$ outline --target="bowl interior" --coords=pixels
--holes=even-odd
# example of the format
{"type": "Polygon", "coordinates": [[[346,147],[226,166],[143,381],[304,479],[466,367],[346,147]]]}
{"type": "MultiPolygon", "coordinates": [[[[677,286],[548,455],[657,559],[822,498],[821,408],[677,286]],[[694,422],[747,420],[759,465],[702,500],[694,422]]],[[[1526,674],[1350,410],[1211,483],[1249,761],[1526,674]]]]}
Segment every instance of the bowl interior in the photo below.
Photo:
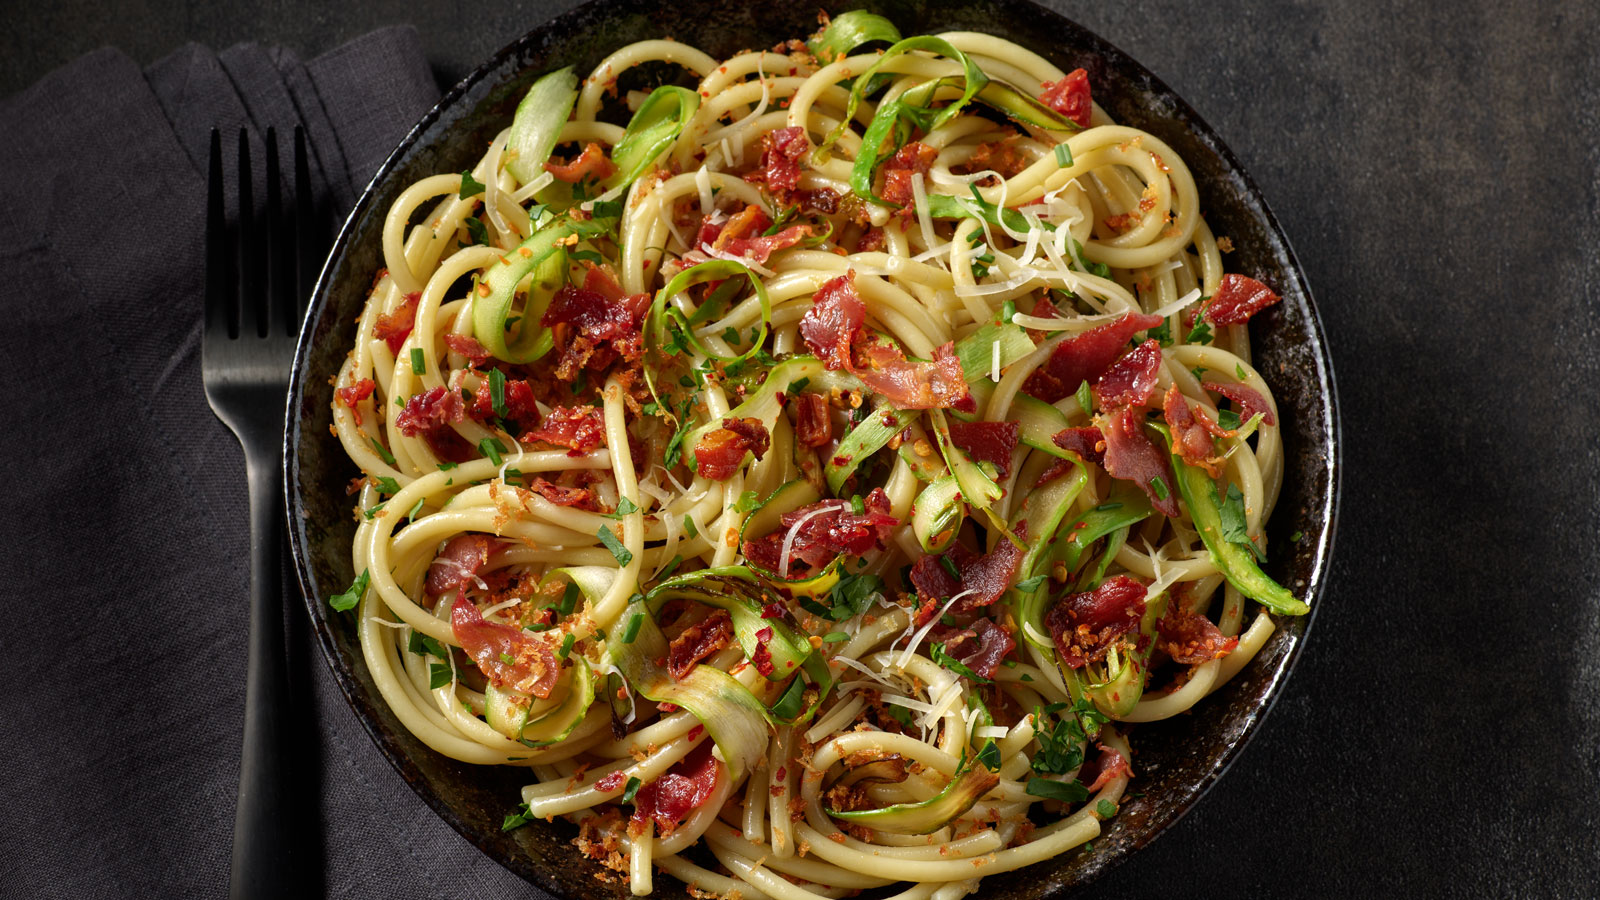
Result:
{"type": "MultiPolygon", "coordinates": [[[[385,705],[364,669],[352,619],[331,611],[322,599],[346,589],[353,577],[349,555],[354,526],[344,485],[359,474],[330,433],[331,378],[344,359],[374,272],[381,267],[380,236],[384,215],[399,191],[423,176],[466,169],[507,122],[524,91],[539,74],[570,63],[583,73],[623,43],[667,35],[719,57],[805,35],[816,29],[816,7],[702,0],[666,5],[645,0],[596,0],[543,25],[501,52],[457,86],[419,123],[382,167],[344,226],[318,284],[296,362],[286,440],[286,470],[292,546],[298,575],[323,652],[359,718],[392,763],[433,809],[485,852],[534,883],[564,897],[629,897],[626,883],[597,881],[604,869],[575,853],[570,825],[537,822],[505,834],[500,819],[517,804],[527,772],[470,766],[435,754],[410,735],[385,705]]],[[[1117,120],[1152,132],[1180,153],[1198,182],[1208,224],[1234,242],[1227,266],[1277,286],[1285,302],[1255,317],[1252,333],[1257,362],[1278,399],[1286,457],[1283,494],[1267,530],[1274,553],[1268,572],[1318,609],[1336,519],[1337,423],[1331,368],[1312,300],[1289,245],[1257,190],[1232,155],[1190,107],[1138,63],[1085,29],[1026,0],[886,0],[860,4],[895,21],[906,34],[974,29],[1002,36],[1048,57],[1065,70],[1087,68],[1096,99],[1117,120]]],[[[1039,899],[1083,883],[1149,842],[1181,816],[1224,771],[1271,705],[1312,623],[1310,616],[1284,621],[1253,663],[1191,715],[1134,729],[1139,798],[1128,800],[1090,852],[1075,851],[1017,872],[984,878],[984,895],[1039,899]]],[[[657,880],[660,896],[687,896],[676,880],[657,880]]]]}

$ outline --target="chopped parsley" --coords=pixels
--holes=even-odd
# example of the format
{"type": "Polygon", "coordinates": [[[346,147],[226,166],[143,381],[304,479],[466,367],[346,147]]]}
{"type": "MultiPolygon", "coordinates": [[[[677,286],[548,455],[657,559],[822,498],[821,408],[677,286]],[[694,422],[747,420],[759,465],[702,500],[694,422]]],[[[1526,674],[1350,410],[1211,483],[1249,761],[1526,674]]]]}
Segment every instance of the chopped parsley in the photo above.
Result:
{"type": "Polygon", "coordinates": [[[733,506],[734,511],[741,513],[748,512],[756,508],[759,504],[759,496],[757,492],[753,490],[745,490],[740,496],[733,506]]]}
{"type": "Polygon", "coordinates": [[[822,641],[826,643],[837,643],[846,641],[850,638],[846,632],[836,631],[827,634],[822,637],[822,641]]]}
{"type": "Polygon", "coordinates": [[[598,538],[610,552],[620,566],[626,566],[633,560],[633,555],[614,534],[608,526],[602,525],[597,533],[598,538]]]}
{"type": "Polygon", "coordinates": [[[731,345],[738,345],[741,341],[741,336],[738,330],[732,326],[728,326],[721,336],[725,342],[731,345]]]}
{"type": "Polygon", "coordinates": [[[436,690],[450,685],[454,679],[454,672],[453,663],[449,662],[430,664],[430,690],[436,690]]]}
{"type": "Polygon", "coordinates": [[[1168,346],[1172,345],[1173,341],[1171,326],[1171,318],[1163,320],[1162,324],[1158,326],[1147,330],[1146,334],[1148,339],[1155,339],[1163,346],[1168,346]]]}
{"type": "Polygon", "coordinates": [[[960,573],[950,556],[946,555],[940,555],[938,559],[940,566],[954,579],[960,581],[961,578],[960,573]]]}
{"type": "Polygon", "coordinates": [[[484,184],[476,180],[469,171],[462,171],[461,176],[461,181],[458,198],[463,200],[484,193],[486,189],[484,184]]]}
{"type": "Polygon", "coordinates": [[[1117,806],[1111,801],[1107,799],[1101,799],[1096,806],[1096,811],[1101,818],[1109,818],[1115,815],[1117,811],[1117,806]]]}
{"type": "Polygon", "coordinates": [[[412,631],[408,641],[408,651],[418,655],[431,655],[440,659],[450,659],[450,653],[438,640],[416,631],[412,631]]]}
{"type": "Polygon", "coordinates": [[[368,588],[370,581],[369,570],[365,569],[355,579],[347,591],[329,598],[329,605],[334,609],[341,612],[353,608],[360,600],[368,588]]]}
{"type": "Polygon", "coordinates": [[[1195,324],[1185,339],[1186,343],[1207,345],[1213,341],[1213,332],[1210,324],[1197,316],[1195,324]]]}
{"type": "Polygon", "coordinates": [[[829,621],[842,622],[864,613],[885,590],[885,583],[879,576],[870,574],[844,574],[829,592],[827,606],[808,598],[801,598],[799,602],[803,609],[829,621]]]}
{"type": "Polygon", "coordinates": [[[407,515],[408,522],[414,523],[415,518],[424,506],[425,498],[419,498],[417,502],[412,506],[407,515]]]}
{"type": "Polygon", "coordinates": [[[684,442],[692,425],[689,413],[692,403],[692,398],[687,398],[682,402],[677,415],[677,425],[673,434],[667,445],[664,460],[665,467],[669,470],[677,466],[682,457],[684,442]]]}
{"type": "Polygon", "coordinates": [[[1091,389],[1087,380],[1081,382],[1075,394],[1075,397],[1080,408],[1086,415],[1092,414],[1093,406],[1093,399],[1091,389]]]}
{"type": "Polygon", "coordinates": [[[471,237],[475,245],[487,245],[489,240],[486,227],[482,221],[476,217],[468,217],[465,221],[466,226],[471,237]]]}
{"type": "Polygon", "coordinates": [[[1049,576],[1042,574],[1027,579],[1016,584],[1015,588],[1024,593],[1031,593],[1044,584],[1049,576]]]}
{"type": "Polygon", "coordinates": [[[380,492],[387,495],[393,495],[399,492],[401,487],[396,479],[386,476],[375,479],[375,484],[380,492]]]}
{"type": "Polygon", "coordinates": [[[370,521],[386,506],[387,501],[384,501],[362,511],[366,519],[370,521]]]}
{"type": "Polygon", "coordinates": [[[1071,706],[1061,703],[1034,709],[1034,721],[1039,748],[1031,763],[1033,771],[1040,774],[1064,774],[1078,768],[1084,762],[1084,745],[1099,734],[1100,727],[1107,719],[1090,701],[1080,700],[1071,706]],[[1046,726],[1046,715],[1065,712],[1053,726],[1046,726]]]}
{"type": "Polygon", "coordinates": [[[1001,756],[997,746],[993,739],[988,739],[977,753],[977,760],[992,772],[1000,769],[1001,756]]]}
{"type": "Polygon", "coordinates": [[[619,501],[614,512],[602,514],[609,518],[617,519],[638,511],[639,507],[628,498],[624,496],[619,498],[619,501]]]}
{"type": "Polygon", "coordinates": [[[1221,535],[1225,540],[1248,547],[1259,562],[1266,557],[1248,534],[1242,494],[1236,485],[1229,484],[1225,496],[1220,498],[1221,535]]]}
{"type": "Polygon", "coordinates": [[[1220,428],[1229,431],[1236,431],[1243,425],[1237,412],[1227,409],[1220,409],[1218,412],[1217,423],[1220,428]]]}
{"type": "Polygon", "coordinates": [[[502,831],[511,831],[536,818],[525,802],[514,813],[506,815],[502,824],[502,831]]]}
{"type": "Polygon", "coordinates": [[[1236,363],[1235,372],[1240,381],[1245,381],[1248,377],[1246,372],[1241,364],[1236,363]]]}
{"type": "Polygon", "coordinates": [[[623,792],[620,798],[621,802],[626,803],[632,803],[636,795],[642,784],[641,780],[636,777],[630,776],[627,781],[623,792]]]}

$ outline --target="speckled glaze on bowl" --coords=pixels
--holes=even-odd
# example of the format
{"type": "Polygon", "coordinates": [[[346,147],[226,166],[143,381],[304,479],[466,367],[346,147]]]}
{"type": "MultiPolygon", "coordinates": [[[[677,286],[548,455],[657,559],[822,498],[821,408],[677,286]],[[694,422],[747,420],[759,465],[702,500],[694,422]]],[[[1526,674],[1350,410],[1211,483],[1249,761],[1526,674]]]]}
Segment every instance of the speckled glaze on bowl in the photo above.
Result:
{"type": "MultiPolygon", "coordinates": [[[[346,589],[353,577],[349,555],[354,526],[345,484],[359,474],[330,433],[331,379],[346,356],[356,318],[381,260],[380,235],[384,214],[403,187],[427,175],[467,169],[508,120],[524,91],[539,74],[569,63],[586,72],[609,52],[628,42],[669,35],[719,56],[809,34],[816,26],[815,4],[752,4],[738,0],[694,0],[666,5],[646,0],[595,0],[533,30],[462,81],[412,130],[381,168],[342,229],[319,281],[297,354],[286,428],[286,490],[295,567],[324,655],[357,715],[390,761],[428,804],[463,835],[517,874],[561,897],[629,897],[626,882],[600,883],[598,866],[573,850],[570,825],[538,823],[504,834],[500,819],[518,803],[526,770],[469,766],[432,752],[409,734],[387,707],[363,667],[353,621],[330,610],[322,599],[346,589]]],[[[1041,53],[1065,70],[1086,67],[1098,101],[1116,120],[1155,133],[1180,153],[1196,177],[1208,223],[1235,243],[1227,264],[1277,287],[1285,302],[1255,317],[1252,330],[1257,363],[1277,397],[1287,458],[1283,494],[1267,530],[1274,552],[1269,572],[1318,610],[1333,544],[1338,488],[1338,421],[1330,360],[1312,299],[1286,238],[1254,185],[1222,142],[1191,108],[1142,66],[1086,29],[1025,0],[888,0],[864,5],[896,22],[905,33],[974,30],[996,34],[1041,53]]],[[[1016,872],[985,877],[982,895],[1020,900],[1063,896],[1146,845],[1187,811],[1237,756],[1272,704],[1310,628],[1313,616],[1284,620],[1256,659],[1192,715],[1134,728],[1139,798],[1126,801],[1091,851],[1075,851],[1016,872]]],[[[686,896],[681,883],[661,876],[657,896],[686,896]]]]}

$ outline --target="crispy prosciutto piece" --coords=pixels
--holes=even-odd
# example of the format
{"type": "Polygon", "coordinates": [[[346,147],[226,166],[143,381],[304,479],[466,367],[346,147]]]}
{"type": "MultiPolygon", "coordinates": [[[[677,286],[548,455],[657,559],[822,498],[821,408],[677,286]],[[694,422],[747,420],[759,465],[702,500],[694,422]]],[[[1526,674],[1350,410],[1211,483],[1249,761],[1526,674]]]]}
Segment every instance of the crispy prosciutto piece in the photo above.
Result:
{"type": "Polygon", "coordinates": [[[935,348],[932,361],[908,361],[898,348],[876,341],[858,349],[856,364],[850,370],[867,386],[901,409],[951,408],[965,412],[974,412],[976,407],[959,360],[953,349],[953,341],[935,348]]]}
{"type": "Polygon", "coordinates": [[[1095,382],[1122,353],[1125,346],[1136,332],[1159,326],[1164,320],[1157,316],[1129,313],[1118,319],[1101,325],[1066,340],[1056,346],[1049,359],[1026,380],[1023,386],[1024,391],[1045,402],[1053,403],[1075,392],[1083,381],[1095,382]]]}
{"type": "Polygon", "coordinates": [[[914,197],[912,182],[913,176],[919,174],[926,175],[938,153],[937,149],[913,140],[900,148],[883,166],[883,183],[882,198],[891,203],[907,208],[911,207],[914,197]]]}
{"type": "Polygon", "coordinates": [[[660,837],[667,835],[676,829],[688,815],[706,802],[712,794],[721,773],[721,764],[712,754],[713,741],[705,741],[698,745],[661,777],[642,786],[635,796],[633,822],[640,826],[653,819],[660,837]]]}
{"type": "Polygon", "coordinates": [[[811,147],[804,128],[798,126],[771,130],[763,135],[760,141],[761,155],[757,169],[745,175],[744,180],[754,183],[764,183],[773,194],[782,196],[797,189],[800,175],[799,161],[811,147]]]}
{"type": "Polygon", "coordinates": [[[355,425],[360,426],[362,422],[362,417],[358,405],[360,401],[372,395],[375,389],[375,380],[368,378],[364,378],[351,385],[337,389],[336,394],[339,400],[351,411],[355,425]]]}
{"type": "MultiPolygon", "coordinates": [[[[539,418],[531,385],[527,380],[518,379],[505,381],[503,398],[508,422],[521,425],[524,430],[538,424],[539,418]]],[[[490,379],[486,377],[481,381],[475,394],[473,404],[467,413],[476,421],[486,421],[496,416],[490,379]]]]}
{"type": "Polygon", "coordinates": [[[1077,68],[1058,81],[1042,83],[1044,89],[1038,97],[1039,101],[1082,127],[1089,127],[1092,111],[1091,91],[1086,69],[1077,68]]]}
{"type": "Polygon", "coordinates": [[[1216,293],[1207,307],[1204,315],[1207,320],[1220,325],[1234,325],[1246,323],[1257,312],[1281,301],[1281,297],[1263,283],[1247,276],[1231,273],[1223,275],[1216,293]]]}
{"type": "Polygon", "coordinates": [[[1157,624],[1158,647],[1168,653],[1174,661],[1187,665],[1196,665],[1224,657],[1233,651],[1238,643],[1237,637],[1225,637],[1214,623],[1201,614],[1190,612],[1180,603],[1173,603],[1157,624]]]}
{"type": "Polygon", "coordinates": [[[474,336],[451,332],[444,335],[443,340],[447,347],[454,352],[460,353],[468,359],[470,365],[474,367],[482,366],[492,355],[474,336]]]}
{"type": "Polygon", "coordinates": [[[725,480],[737,471],[748,451],[759,461],[770,446],[770,436],[762,421],[757,418],[725,418],[721,427],[711,431],[701,438],[695,449],[696,468],[699,475],[715,480],[725,480]]]}
{"type": "Polygon", "coordinates": [[[800,323],[799,331],[806,344],[830,370],[847,369],[852,366],[851,343],[865,321],[865,305],[853,287],[854,271],[852,270],[823,284],[814,294],[812,308],[805,313],[800,323]]]}
{"type": "Polygon", "coordinates": [[[708,217],[702,223],[689,261],[704,261],[692,255],[698,253],[700,257],[735,258],[758,264],[765,264],[774,252],[797,245],[814,234],[814,229],[808,225],[791,226],[771,235],[764,234],[772,225],[771,220],[759,206],[747,205],[745,209],[735,214],[722,224],[713,223],[708,217]]]}
{"type": "Polygon", "coordinates": [[[567,507],[596,512],[600,511],[600,504],[593,489],[586,487],[570,487],[555,484],[541,477],[535,476],[527,487],[557,506],[567,507]]]}
{"type": "Polygon", "coordinates": [[[790,579],[801,577],[825,566],[840,553],[859,556],[873,549],[882,547],[900,520],[889,514],[890,505],[887,494],[880,488],[875,488],[864,497],[864,513],[854,514],[848,501],[836,499],[823,500],[785,514],[780,518],[780,528],[771,534],[744,542],[743,553],[748,560],[757,567],[790,579]],[[792,535],[788,545],[788,562],[784,565],[784,541],[792,535]]]}
{"type": "Polygon", "coordinates": [[[1174,451],[1187,463],[1204,468],[1214,479],[1220,473],[1219,459],[1216,455],[1212,435],[1205,424],[1197,420],[1188,402],[1174,383],[1164,397],[1163,416],[1171,432],[1174,451]]]}
{"type": "Polygon", "coordinates": [[[398,354],[400,348],[413,329],[416,309],[420,299],[420,292],[413,292],[405,296],[401,305],[392,312],[380,314],[374,325],[374,336],[386,342],[391,353],[398,354]]]}
{"type": "Polygon", "coordinates": [[[1202,383],[1203,389],[1217,393],[1228,398],[1238,405],[1238,412],[1241,422],[1247,422],[1258,413],[1263,416],[1262,425],[1276,425],[1275,416],[1269,403],[1259,393],[1249,386],[1241,384],[1225,384],[1206,381],[1202,383]]]}
{"type": "Polygon", "coordinates": [[[548,162],[544,163],[544,169],[557,179],[569,183],[575,183],[586,177],[591,177],[598,180],[608,177],[616,171],[616,166],[604,154],[604,150],[598,143],[589,142],[578,157],[566,164],[548,162]]]}
{"type": "Polygon", "coordinates": [[[427,594],[435,597],[459,590],[475,580],[477,573],[487,561],[491,546],[491,537],[481,534],[461,534],[449,540],[429,566],[425,587],[427,594]]]}
{"type": "Polygon", "coordinates": [[[683,680],[699,662],[730,645],[733,639],[733,631],[730,615],[724,610],[718,609],[705,619],[690,626],[671,642],[667,664],[668,672],[674,680],[683,680]]]}
{"type": "Polygon", "coordinates": [[[1104,466],[1112,477],[1135,483],[1148,495],[1154,508],[1170,518],[1179,515],[1176,494],[1177,487],[1172,475],[1167,455],[1154,445],[1145,432],[1143,426],[1144,417],[1141,410],[1132,407],[1115,410],[1105,416],[1101,427],[1106,443],[1104,466]]]}
{"type": "Polygon", "coordinates": [[[1100,790],[1117,777],[1130,776],[1132,772],[1129,762],[1121,753],[1098,742],[1096,745],[1100,752],[1096,757],[1086,762],[1079,771],[1077,780],[1083,783],[1091,794],[1100,790]]]}
{"type": "Polygon", "coordinates": [[[932,361],[908,361],[897,347],[878,341],[858,341],[865,318],[865,305],[853,287],[854,270],[824,283],[814,295],[812,308],[801,318],[800,333],[810,349],[831,369],[846,369],[901,410],[949,407],[969,412],[976,409],[952,341],[935,349],[932,361]]]}
{"type": "Polygon", "coordinates": [[[1137,628],[1145,610],[1145,585],[1126,575],[1118,575],[1107,579],[1092,591],[1069,594],[1057,600],[1044,617],[1060,658],[1066,665],[1076,668],[1103,658],[1116,639],[1137,628]]]}
{"type": "Polygon", "coordinates": [[[524,442],[541,441],[569,448],[568,456],[579,456],[606,445],[603,412],[599,407],[588,406],[584,407],[554,407],[539,427],[526,432],[519,439],[524,442]]]}
{"type": "Polygon", "coordinates": [[[827,400],[820,394],[803,392],[793,396],[796,424],[796,436],[801,445],[813,448],[823,446],[832,441],[832,421],[827,400]]]}
{"type": "Polygon", "coordinates": [[[603,371],[619,358],[632,363],[640,358],[642,349],[642,333],[640,326],[649,307],[649,294],[626,295],[605,267],[591,266],[586,273],[583,286],[565,285],[557,291],[540,323],[548,328],[568,326],[557,334],[560,353],[555,372],[557,379],[574,382],[584,369],[603,371]]]}
{"type": "Polygon", "coordinates": [[[1052,440],[1057,446],[1076,454],[1088,463],[1104,465],[1107,443],[1098,427],[1089,426],[1067,428],[1053,436],[1052,440]]]}
{"type": "Polygon", "coordinates": [[[991,678],[1003,660],[1016,646],[1012,633],[983,616],[961,630],[945,629],[943,636],[932,632],[930,636],[943,643],[945,653],[965,665],[981,678],[991,678]]]}
{"type": "Polygon", "coordinates": [[[395,419],[396,426],[407,436],[424,438],[437,458],[453,462],[463,462],[473,458],[473,448],[449,426],[464,420],[466,412],[465,404],[460,394],[443,386],[439,386],[413,396],[395,419]]]}
{"type": "Polygon", "coordinates": [[[471,656],[490,682],[499,688],[518,691],[543,699],[549,696],[560,674],[559,665],[548,642],[518,627],[486,620],[463,592],[459,593],[451,612],[452,631],[464,650],[471,656]]]}
{"type": "Polygon", "coordinates": [[[1162,363],[1162,354],[1160,342],[1151,338],[1117,359],[1095,382],[1092,391],[1099,409],[1110,409],[1127,406],[1143,406],[1147,404],[1157,382],[1162,363]]]}
{"type": "Polygon", "coordinates": [[[987,461],[996,466],[1002,476],[1007,474],[1020,432],[1020,424],[1015,421],[991,422],[956,422],[949,423],[949,431],[952,442],[974,461],[987,461]]]}
{"type": "Polygon", "coordinates": [[[465,417],[465,405],[459,393],[440,386],[412,396],[395,419],[395,424],[404,435],[415,437],[422,433],[463,421],[465,417]]]}
{"type": "MultiPolygon", "coordinates": [[[[949,598],[966,591],[972,592],[955,603],[951,611],[959,613],[990,605],[997,601],[1011,585],[1024,553],[1008,540],[1001,540],[991,552],[980,555],[957,542],[944,554],[953,564],[960,578],[952,577],[936,555],[923,555],[912,567],[910,579],[918,594],[925,598],[949,598]]],[[[1017,536],[1026,541],[1025,523],[1019,525],[1017,536]]]]}

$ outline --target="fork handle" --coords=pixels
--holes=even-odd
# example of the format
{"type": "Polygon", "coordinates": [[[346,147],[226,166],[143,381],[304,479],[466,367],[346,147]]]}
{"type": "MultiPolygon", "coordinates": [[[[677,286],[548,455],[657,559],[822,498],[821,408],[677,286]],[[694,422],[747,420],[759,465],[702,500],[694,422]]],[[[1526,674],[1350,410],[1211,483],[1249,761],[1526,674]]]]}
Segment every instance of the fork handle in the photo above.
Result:
{"type": "Polygon", "coordinates": [[[299,858],[290,835],[297,829],[316,828],[316,822],[292,822],[289,741],[288,691],[281,589],[283,500],[280,488],[281,449],[266,441],[271,451],[246,453],[251,528],[249,634],[246,702],[229,894],[233,900],[292,896],[297,871],[310,862],[299,858]]]}

